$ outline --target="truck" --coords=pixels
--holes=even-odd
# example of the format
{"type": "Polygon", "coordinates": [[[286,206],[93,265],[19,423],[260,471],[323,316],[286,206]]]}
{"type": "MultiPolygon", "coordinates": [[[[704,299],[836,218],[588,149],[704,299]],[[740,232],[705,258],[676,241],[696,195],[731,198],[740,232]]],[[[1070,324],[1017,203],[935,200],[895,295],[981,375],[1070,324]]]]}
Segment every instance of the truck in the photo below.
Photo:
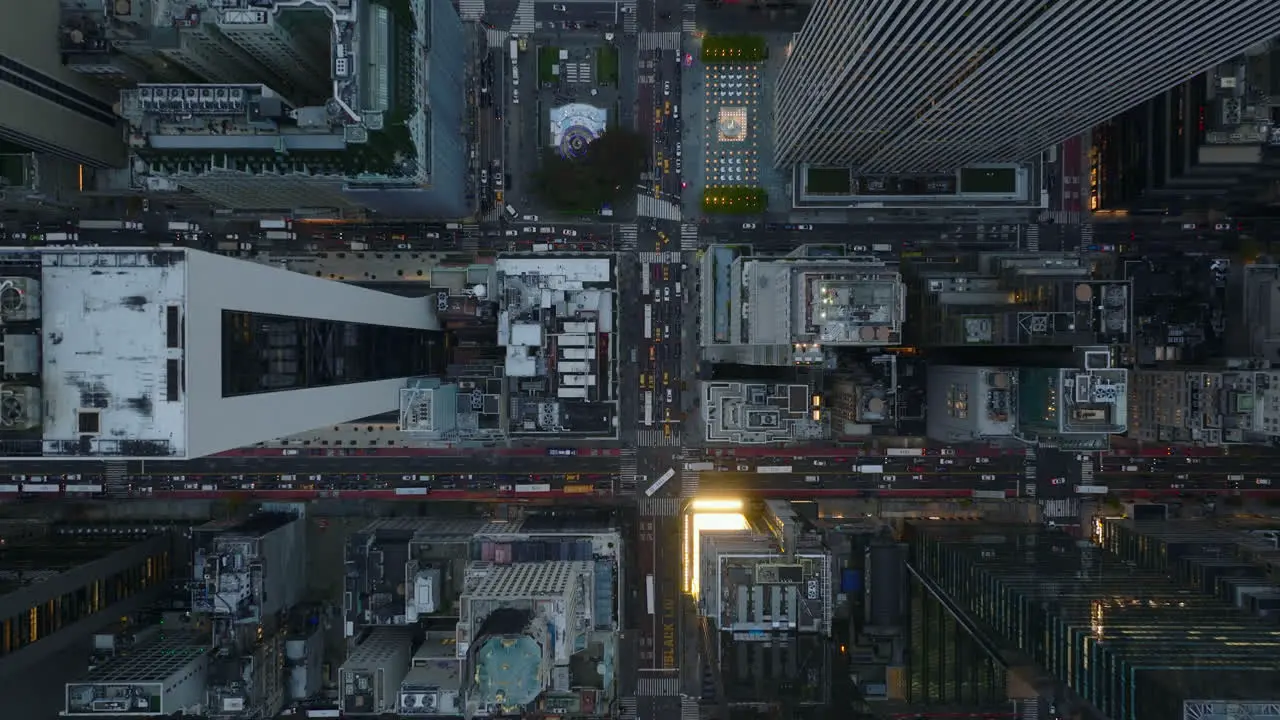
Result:
{"type": "Polygon", "coordinates": [[[291,228],[291,221],[286,219],[264,219],[259,222],[260,229],[265,230],[286,230],[291,228]]]}
{"type": "Polygon", "coordinates": [[[884,466],[881,464],[862,464],[853,466],[853,470],[858,473],[875,474],[884,474],[884,466]]]}
{"type": "Polygon", "coordinates": [[[511,40],[509,44],[509,50],[511,62],[514,64],[516,63],[518,56],[518,44],[517,40],[511,40]]]}
{"type": "Polygon", "coordinates": [[[885,253],[892,252],[892,246],[889,244],[877,243],[872,245],[873,252],[880,253],[885,253]]]}
{"type": "Polygon", "coordinates": [[[170,221],[167,226],[169,231],[178,232],[199,232],[200,228],[198,224],[192,222],[180,221],[170,221]]]}
{"type": "Polygon", "coordinates": [[[139,230],[143,229],[142,223],[134,221],[116,220],[81,220],[78,224],[79,228],[83,230],[139,230]]]}
{"type": "Polygon", "coordinates": [[[296,234],[291,231],[283,230],[269,230],[264,233],[265,239],[271,241],[286,241],[296,239],[296,234]]]}
{"type": "Polygon", "coordinates": [[[364,242],[360,241],[352,241],[348,243],[351,251],[363,251],[368,250],[368,244],[364,242]]]}
{"type": "Polygon", "coordinates": [[[75,243],[78,239],[78,234],[73,232],[50,232],[43,235],[43,241],[47,243],[75,243]]]}

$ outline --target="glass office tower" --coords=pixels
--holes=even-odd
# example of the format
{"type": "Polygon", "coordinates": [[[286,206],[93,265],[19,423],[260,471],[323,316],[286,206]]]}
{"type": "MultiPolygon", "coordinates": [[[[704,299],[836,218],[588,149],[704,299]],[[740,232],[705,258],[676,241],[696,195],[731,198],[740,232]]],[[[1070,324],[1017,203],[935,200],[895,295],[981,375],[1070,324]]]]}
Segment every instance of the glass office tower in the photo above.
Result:
{"type": "MultiPolygon", "coordinates": [[[[1081,699],[1114,720],[1143,720],[1184,717],[1184,703],[1207,706],[1213,703],[1265,701],[1280,697],[1280,629],[1214,596],[1096,546],[1039,526],[916,523],[912,528],[913,566],[1003,644],[1015,647],[1071,689],[1081,699]]],[[[1142,542],[1131,533],[1110,543],[1142,542]]]]}
{"type": "Polygon", "coordinates": [[[1083,131],[1280,32],[1280,4],[1240,0],[1040,0],[1033,2],[974,2],[970,0],[817,0],[788,56],[774,95],[775,162],[783,168],[803,164],[858,168],[863,173],[952,171],[970,164],[1021,161],[1064,138],[1083,131]]]}

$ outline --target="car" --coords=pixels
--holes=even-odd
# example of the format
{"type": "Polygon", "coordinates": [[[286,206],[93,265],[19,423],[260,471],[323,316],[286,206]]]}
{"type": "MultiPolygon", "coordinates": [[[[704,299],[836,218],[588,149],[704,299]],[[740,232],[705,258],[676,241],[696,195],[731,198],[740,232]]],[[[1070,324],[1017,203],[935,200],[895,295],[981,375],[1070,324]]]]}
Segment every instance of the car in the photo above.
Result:
{"type": "Polygon", "coordinates": [[[567,237],[578,237],[579,234],[577,230],[570,229],[563,230],[563,235],[567,237]]]}
{"type": "Polygon", "coordinates": [[[299,449],[285,449],[282,451],[282,455],[287,456],[295,456],[299,454],[299,449]]]}
{"type": "Polygon", "coordinates": [[[671,297],[671,290],[670,286],[663,287],[663,299],[666,301],[670,301],[671,297]]]}
{"type": "Polygon", "coordinates": [[[1125,472],[1139,472],[1139,466],[1135,465],[1126,465],[1121,469],[1125,472]]]}
{"type": "Polygon", "coordinates": [[[395,250],[403,250],[407,251],[412,249],[411,245],[407,243],[400,243],[395,245],[395,250]]]}
{"type": "Polygon", "coordinates": [[[1054,478],[1050,481],[1052,485],[1065,485],[1066,479],[1062,477],[1057,477],[1059,478],[1054,478]]]}
{"type": "Polygon", "coordinates": [[[939,458],[939,464],[944,466],[949,465],[955,465],[955,460],[951,458],[939,458]]]}
{"type": "Polygon", "coordinates": [[[667,403],[673,403],[673,390],[669,386],[666,390],[665,398],[667,403]]]}
{"type": "Polygon", "coordinates": [[[521,232],[528,234],[534,234],[537,232],[537,228],[533,226],[526,226],[521,228],[521,232]]]}
{"type": "Polygon", "coordinates": [[[489,179],[488,171],[483,168],[480,172],[480,184],[487,184],[489,179]]]}
{"type": "Polygon", "coordinates": [[[948,448],[944,448],[939,451],[939,455],[946,456],[951,456],[955,455],[955,450],[948,448]]]}
{"type": "Polygon", "coordinates": [[[668,97],[671,93],[671,88],[669,80],[668,82],[664,82],[663,87],[663,95],[668,97]]]}
{"type": "Polygon", "coordinates": [[[1228,223],[1216,223],[1214,226],[1215,231],[1228,231],[1232,229],[1232,226],[1228,223]]]}
{"type": "Polygon", "coordinates": [[[817,467],[822,467],[827,465],[827,462],[826,462],[822,460],[815,460],[811,462],[813,463],[812,464],[817,467]]]}
{"type": "Polygon", "coordinates": [[[882,476],[882,480],[885,482],[890,483],[894,482],[896,479],[896,475],[891,474],[887,474],[882,476]]]}
{"type": "Polygon", "coordinates": [[[551,227],[543,226],[545,227],[539,227],[538,232],[542,234],[555,234],[555,228],[551,227]]]}
{"type": "Polygon", "coordinates": [[[567,6],[564,4],[552,4],[553,11],[560,12],[567,12],[567,6]]]}
{"type": "Polygon", "coordinates": [[[402,475],[401,480],[405,482],[415,482],[415,475],[402,475]]]}
{"type": "Polygon", "coordinates": [[[548,456],[559,457],[571,457],[577,455],[577,448],[548,448],[548,456]]]}
{"type": "Polygon", "coordinates": [[[992,474],[982,474],[980,479],[987,482],[996,480],[996,476],[992,474]]]}
{"type": "Polygon", "coordinates": [[[803,224],[797,226],[797,230],[805,231],[809,231],[813,230],[813,226],[810,224],[803,224]]]}
{"type": "Polygon", "coordinates": [[[1189,474],[1185,473],[1179,473],[1175,475],[1175,479],[1180,480],[1189,480],[1189,474]]]}
{"type": "Polygon", "coordinates": [[[755,230],[758,226],[754,223],[742,223],[742,230],[755,230]]]}
{"type": "Polygon", "coordinates": [[[320,482],[323,480],[323,476],[320,474],[314,474],[310,475],[310,482],[320,482]]]}
{"type": "Polygon", "coordinates": [[[1272,484],[1270,478],[1257,478],[1255,481],[1257,485],[1262,486],[1269,486],[1272,484]]]}
{"type": "Polygon", "coordinates": [[[1170,489],[1179,490],[1185,489],[1185,485],[1180,483],[1174,483],[1169,485],[1170,489]]]}
{"type": "Polygon", "coordinates": [[[620,12],[624,14],[629,14],[634,12],[635,10],[634,6],[629,6],[625,5],[620,8],[620,12]]]}
{"type": "Polygon", "coordinates": [[[514,229],[509,229],[504,232],[504,236],[509,237],[519,237],[520,232],[514,229]]]}
{"type": "Polygon", "coordinates": [[[427,232],[424,237],[427,239],[440,239],[440,233],[436,232],[427,232]]]}
{"type": "Polygon", "coordinates": [[[747,472],[751,470],[751,466],[744,464],[737,464],[737,471],[742,472],[747,472]]]}
{"type": "Polygon", "coordinates": [[[1183,223],[1181,226],[1183,230],[1196,230],[1198,226],[1194,223],[1183,223]]]}
{"type": "Polygon", "coordinates": [[[869,246],[864,245],[854,245],[852,250],[856,253],[865,253],[870,252],[869,246]]]}
{"type": "Polygon", "coordinates": [[[991,458],[984,456],[979,456],[974,459],[975,464],[988,464],[991,462],[991,458]]]}

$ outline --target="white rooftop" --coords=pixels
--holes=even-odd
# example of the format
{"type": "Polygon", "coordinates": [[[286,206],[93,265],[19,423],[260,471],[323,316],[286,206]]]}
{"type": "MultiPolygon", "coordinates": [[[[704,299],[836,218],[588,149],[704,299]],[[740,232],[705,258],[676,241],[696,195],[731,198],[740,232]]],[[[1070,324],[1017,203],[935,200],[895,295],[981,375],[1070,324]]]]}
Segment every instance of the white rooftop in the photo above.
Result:
{"type": "Polygon", "coordinates": [[[185,455],[187,445],[185,411],[181,392],[174,401],[167,400],[169,382],[183,383],[182,348],[168,348],[165,317],[169,307],[184,308],[186,293],[186,263],[169,253],[46,253],[42,259],[44,443],[48,454],[57,454],[49,446],[90,436],[90,453],[117,454],[117,450],[98,447],[117,440],[159,440],[169,442],[171,455],[185,455]],[[176,375],[168,376],[170,359],[177,361],[176,375]]]}
{"type": "Polygon", "coordinates": [[[581,283],[590,282],[612,282],[611,261],[607,258],[585,258],[559,257],[537,258],[513,258],[509,257],[500,259],[495,263],[497,271],[509,275],[536,275],[542,278],[538,286],[550,289],[581,289],[581,283]]]}
{"type": "Polygon", "coordinates": [[[545,562],[491,566],[485,574],[476,576],[463,593],[472,600],[483,599],[558,599],[571,594],[576,578],[590,575],[593,571],[593,564],[583,561],[549,561],[545,562]]]}

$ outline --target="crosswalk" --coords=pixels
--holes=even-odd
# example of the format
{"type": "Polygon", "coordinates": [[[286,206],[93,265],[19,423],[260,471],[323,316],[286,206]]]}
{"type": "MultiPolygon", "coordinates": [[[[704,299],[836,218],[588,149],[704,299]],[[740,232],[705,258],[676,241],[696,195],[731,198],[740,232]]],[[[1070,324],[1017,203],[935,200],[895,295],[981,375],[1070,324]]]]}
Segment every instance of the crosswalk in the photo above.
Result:
{"type": "Polygon", "coordinates": [[[1039,252],[1039,225],[1033,224],[1026,227],[1025,232],[1025,237],[1026,241],[1025,246],[1028,251],[1033,252],[1039,252]]]}
{"type": "Polygon", "coordinates": [[[105,463],[104,476],[104,493],[109,498],[123,498],[129,495],[127,475],[127,461],[112,460],[105,463]]]}
{"type": "Polygon", "coordinates": [[[635,448],[625,448],[621,451],[620,464],[620,481],[619,494],[635,494],[637,482],[636,479],[639,473],[637,456],[635,448]]]}
{"type": "Polygon", "coordinates": [[[639,49],[644,50],[659,50],[676,51],[680,50],[681,44],[681,32],[669,31],[671,32],[644,32],[639,34],[639,49]]]}
{"type": "Polygon", "coordinates": [[[638,445],[642,447],[675,447],[680,445],[677,435],[674,431],[670,437],[664,435],[661,429],[657,427],[648,427],[637,430],[637,437],[638,445]]]}
{"type": "Polygon", "coordinates": [[[697,31],[696,20],[696,3],[684,3],[682,7],[682,33],[693,33],[697,31]]]}
{"type": "Polygon", "coordinates": [[[639,253],[640,261],[646,263],[679,263],[682,259],[681,253],[673,251],[665,251],[663,252],[643,252],[639,253]]]}
{"type": "MultiPolygon", "coordinates": [[[[489,48],[505,48],[510,37],[506,31],[492,28],[486,28],[486,43],[489,48]]],[[[476,2],[480,0],[467,0],[472,2],[476,2]]]]}
{"type": "Polygon", "coordinates": [[[1070,211],[1057,210],[1045,212],[1040,215],[1043,220],[1051,220],[1057,224],[1080,224],[1083,220],[1084,213],[1080,211],[1070,211]]]}
{"type": "Polygon", "coordinates": [[[636,33],[638,28],[636,19],[637,15],[636,9],[637,3],[633,0],[632,1],[623,3],[623,29],[625,34],[632,35],[636,33]]]}
{"type": "Polygon", "coordinates": [[[639,499],[637,506],[639,514],[652,517],[674,517],[679,515],[681,511],[681,498],[661,497],[654,498],[644,497],[639,499]]]}
{"type": "Polygon", "coordinates": [[[644,193],[637,193],[637,215],[641,217],[648,217],[678,221],[682,218],[680,208],[674,204],[657,198],[650,194],[644,193]]]}
{"type": "Polygon", "coordinates": [[[1094,461],[1092,456],[1087,456],[1080,461],[1081,467],[1081,485],[1092,485],[1094,481],[1094,461]]]}
{"type": "Polygon", "coordinates": [[[638,702],[636,696],[626,696],[621,698],[619,702],[620,720],[636,720],[638,712],[638,702]]]}
{"type": "Polygon", "coordinates": [[[618,249],[625,251],[634,251],[638,246],[638,227],[634,224],[623,224],[618,227],[618,249]]]}
{"type": "Polygon", "coordinates": [[[1053,520],[1077,522],[1079,518],[1079,504],[1076,498],[1062,498],[1060,499],[1047,499],[1039,501],[1043,518],[1053,520]]]}
{"type": "Polygon", "coordinates": [[[1085,224],[1081,226],[1081,246],[1087,249],[1090,246],[1094,244],[1095,240],[1094,224],[1085,224]]]}
{"type": "Polygon", "coordinates": [[[513,19],[510,31],[513,35],[531,35],[536,31],[535,12],[535,0],[519,0],[513,19]]]}
{"type": "Polygon", "coordinates": [[[646,677],[642,676],[638,679],[637,688],[638,694],[642,696],[660,696],[671,697],[680,696],[679,677],[646,677]]]}
{"type": "Polygon", "coordinates": [[[481,236],[482,234],[478,224],[470,223],[464,223],[462,230],[461,246],[463,251],[467,251],[474,252],[479,250],[481,236]]]}
{"type": "Polygon", "coordinates": [[[681,720],[700,720],[700,713],[698,699],[685,696],[681,697],[681,720]]]}
{"type": "Polygon", "coordinates": [[[478,21],[482,19],[486,12],[485,0],[459,0],[458,11],[460,19],[464,21],[478,21]]]}
{"type": "Polygon", "coordinates": [[[1036,449],[1028,445],[1025,449],[1024,476],[1025,482],[1025,495],[1029,497],[1035,497],[1037,494],[1037,456],[1036,449]]]}
{"type": "Polygon", "coordinates": [[[696,471],[690,471],[686,470],[681,473],[681,484],[680,493],[681,497],[697,497],[699,488],[699,473],[696,471]]]}
{"type": "Polygon", "coordinates": [[[697,223],[684,223],[681,227],[680,239],[681,241],[681,249],[687,251],[695,251],[699,249],[698,244],[699,229],[697,223]]]}

